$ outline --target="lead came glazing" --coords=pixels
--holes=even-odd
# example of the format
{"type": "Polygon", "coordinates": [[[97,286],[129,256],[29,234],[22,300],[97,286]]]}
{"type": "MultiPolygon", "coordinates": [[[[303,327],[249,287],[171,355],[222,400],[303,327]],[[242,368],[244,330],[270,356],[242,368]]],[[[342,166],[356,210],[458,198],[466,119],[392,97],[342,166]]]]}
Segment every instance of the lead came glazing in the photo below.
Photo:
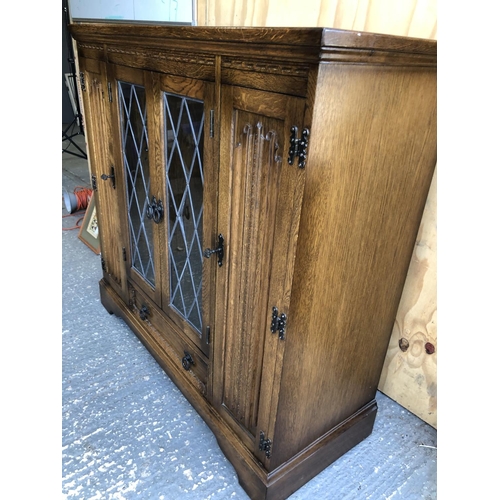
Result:
{"type": "Polygon", "coordinates": [[[166,93],[164,97],[165,115],[165,143],[168,210],[168,244],[170,267],[170,305],[178,311],[201,335],[202,323],[202,296],[203,216],[203,137],[204,105],[201,101],[166,93]]]}
{"type": "Polygon", "coordinates": [[[124,82],[118,82],[118,88],[121,117],[121,125],[123,157],[127,189],[127,202],[132,266],[147,281],[153,286],[155,285],[154,254],[153,247],[152,222],[145,217],[149,203],[150,177],[149,166],[145,87],[124,82]]]}

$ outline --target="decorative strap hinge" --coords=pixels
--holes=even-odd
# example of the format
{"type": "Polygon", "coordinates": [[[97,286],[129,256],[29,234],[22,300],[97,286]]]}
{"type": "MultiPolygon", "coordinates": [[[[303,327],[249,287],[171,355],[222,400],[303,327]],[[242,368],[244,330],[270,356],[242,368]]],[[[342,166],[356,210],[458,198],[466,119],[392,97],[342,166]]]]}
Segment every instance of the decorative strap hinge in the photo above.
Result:
{"type": "Polygon", "coordinates": [[[266,439],[263,431],[260,431],[260,436],[259,449],[260,451],[264,451],[267,458],[271,458],[271,450],[272,442],[270,439],[266,439]]]}
{"type": "Polygon", "coordinates": [[[82,91],[86,91],[85,76],[84,72],[80,72],[79,76],[80,82],[80,86],[82,91]]]}
{"type": "Polygon", "coordinates": [[[298,158],[298,164],[299,168],[305,168],[306,161],[309,136],[310,133],[308,128],[304,128],[302,131],[302,136],[299,140],[298,133],[298,127],[294,125],[291,129],[290,144],[288,162],[292,166],[297,156],[298,158]]]}
{"type": "Polygon", "coordinates": [[[280,316],[277,307],[273,307],[272,311],[271,328],[271,332],[274,333],[278,332],[280,341],[285,339],[285,331],[287,316],[283,312],[280,316]]]}

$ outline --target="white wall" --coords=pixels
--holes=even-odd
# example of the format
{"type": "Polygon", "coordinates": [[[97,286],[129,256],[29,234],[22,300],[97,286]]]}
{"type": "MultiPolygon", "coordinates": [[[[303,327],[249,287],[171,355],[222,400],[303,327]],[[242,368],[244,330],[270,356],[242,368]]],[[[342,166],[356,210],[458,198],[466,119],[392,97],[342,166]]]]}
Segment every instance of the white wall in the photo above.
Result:
{"type": "Polygon", "coordinates": [[[73,19],[125,20],[140,21],[178,22],[191,24],[193,19],[193,0],[115,0],[111,2],[102,0],[69,0],[69,5],[70,13],[73,19]]]}

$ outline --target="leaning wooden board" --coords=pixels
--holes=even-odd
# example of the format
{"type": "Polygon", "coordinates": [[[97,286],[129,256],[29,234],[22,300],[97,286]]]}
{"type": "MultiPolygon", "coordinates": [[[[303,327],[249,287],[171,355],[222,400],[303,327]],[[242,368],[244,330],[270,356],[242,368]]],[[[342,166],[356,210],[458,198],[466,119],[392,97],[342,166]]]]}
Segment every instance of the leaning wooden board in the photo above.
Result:
{"type": "Polygon", "coordinates": [[[380,391],[393,399],[426,422],[437,429],[437,301],[436,295],[437,279],[436,274],[437,261],[436,242],[437,224],[437,204],[436,171],[435,171],[423,215],[403,293],[399,306],[379,385],[380,391]]]}

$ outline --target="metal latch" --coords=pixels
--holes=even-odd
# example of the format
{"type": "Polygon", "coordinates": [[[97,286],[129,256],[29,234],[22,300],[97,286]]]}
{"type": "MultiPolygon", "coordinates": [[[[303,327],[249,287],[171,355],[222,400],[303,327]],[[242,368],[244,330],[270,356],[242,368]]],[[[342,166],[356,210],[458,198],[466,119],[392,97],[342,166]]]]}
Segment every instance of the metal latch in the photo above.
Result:
{"type": "Polygon", "coordinates": [[[224,254],[224,238],[222,234],[218,234],[218,247],[214,249],[208,249],[210,248],[205,249],[204,253],[203,254],[205,258],[210,258],[212,254],[216,253],[217,254],[218,262],[218,266],[221,267],[223,262],[224,254]]]}
{"type": "Polygon", "coordinates": [[[113,189],[116,189],[115,176],[115,170],[113,165],[112,164],[110,168],[111,172],[110,174],[103,174],[101,175],[101,179],[105,181],[108,179],[111,179],[113,189]]]}

